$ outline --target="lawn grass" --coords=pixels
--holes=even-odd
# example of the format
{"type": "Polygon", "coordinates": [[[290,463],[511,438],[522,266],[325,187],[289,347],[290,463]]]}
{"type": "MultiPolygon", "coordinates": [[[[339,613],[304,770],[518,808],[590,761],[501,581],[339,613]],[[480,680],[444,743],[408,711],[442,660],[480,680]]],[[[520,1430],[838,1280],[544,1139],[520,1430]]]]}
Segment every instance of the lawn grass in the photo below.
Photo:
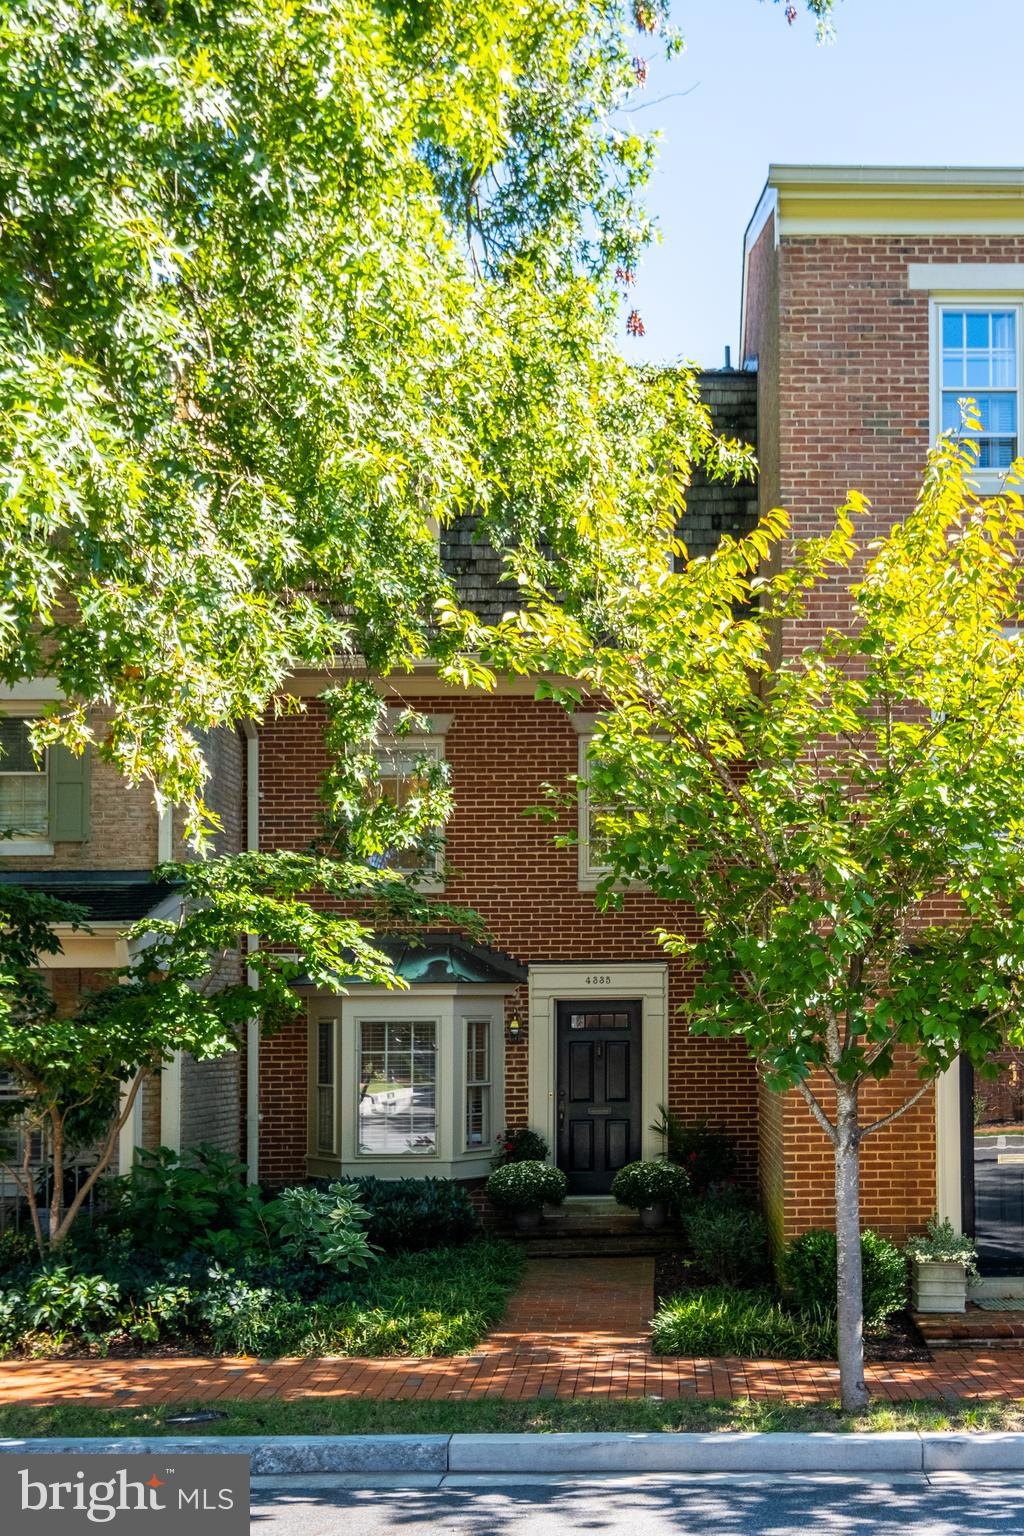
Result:
{"type": "Polygon", "coordinates": [[[237,1402],[145,1407],[103,1408],[77,1404],[0,1406],[0,1437],[76,1437],[80,1436],[199,1435],[447,1434],[451,1433],[604,1431],[647,1432],[827,1431],[850,1432],[906,1430],[953,1431],[1024,1430],[1024,1400],[982,1403],[966,1401],[956,1406],[932,1402],[880,1403],[858,1418],[842,1414],[836,1406],[741,1400],[725,1402],[635,1400],[393,1401],[308,1397],[294,1402],[237,1402]],[[168,1418],[213,1407],[226,1416],[212,1424],[180,1426],[166,1424],[168,1418]]]}

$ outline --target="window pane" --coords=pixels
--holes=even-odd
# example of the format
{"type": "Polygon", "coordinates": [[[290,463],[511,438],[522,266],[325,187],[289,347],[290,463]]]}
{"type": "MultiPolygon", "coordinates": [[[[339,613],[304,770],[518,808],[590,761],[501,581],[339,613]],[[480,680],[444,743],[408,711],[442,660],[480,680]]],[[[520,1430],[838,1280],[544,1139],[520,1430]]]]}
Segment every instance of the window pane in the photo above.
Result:
{"type": "Polygon", "coordinates": [[[981,431],[1003,434],[1010,434],[1016,431],[1017,400],[1014,393],[981,395],[976,398],[981,421],[981,431]]]}
{"type": "Polygon", "coordinates": [[[317,1040],[316,1093],[316,1143],[319,1150],[333,1151],[335,1142],[334,1129],[335,1076],[334,1040],[335,1036],[333,1020],[320,1020],[318,1024],[317,1040]]]}
{"type": "Polygon", "coordinates": [[[0,772],[0,830],[30,837],[45,837],[49,823],[47,782],[45,773],[17,774],[0,772]]]}
{"type": "Polygon", "coordinates": [[[992,315],[992,348],[1014,350],[1016,345],[1015,326],[1015,312],[997,312],[992,315]]]}
{"type": "Polygon", "coordinates": [[[35,760],[29,744],[29,721],[21,717],[0,714],[0,773],[22,773],[41,774],[45,771],[44,766],[35,760]]]}
{"type": "MultiPolygon", "coordinates": [[[[422,743],[414,746],[381,748],[376,754],[379,774],[378,792],[400,808],[406,805],[414,794],[426,788],[421,767],[424,757],[441,762],[441,749],[437,743],[422,743]]],[[[424,853],[419,847],[386,849],[370,861],[375,867],[418,872],[424,869],[424,853]]]]}
{"type": "Polygon", "coordinates": [[[995,352],[992,357],[991,374],[991,382],[994,387],[1014,388],[1016,384],[1016,374],[1015,355],[1010,352],[995,352]]]}
{"type": "Polygon", "coordinates": [[[470,1149],[487,1145],[489,1141],[489,1102],[490,1088],[486,1086],[470,1086],[467,1090],[466,1119],[466,1148],[470,1149]]]}
{"type": "Polygon", "coordinates": [[[968,348],[982,348],[987,349],[990,344],[990,317],[989,313],[967,312],[966,319],[966,343],[968,348]]]}
{"type": "Polygon", "coordinates": [[[489,1079],[488,1051],[490,1026],[488,1021],[469,1021],[466,1026],[467,1054],[466,1074],[468,1083],[486,1083],[489,1079]]]}
{"type": "Polygon", "coordinates": [[[379,1023],[360,1023],[359,1122],[359,1152],[383,1155],[433,1154],[436,1149],[436,1024],[432,1021],[389,1021],[386,1026],[379,1023]]]}
{"type": "Polygon", "coordinates": [[[970,353],[967,358],[966,369],[966,387],[970,389],[987,388],[991,383],[991,363],[988,355],[976,356],[970,353]]]}
{"type": "Polygon", "coordinates": [[[964,313],[959,311],[944,311],[942,319],[942,344],[944,348],[962,348],[964,343],[964,313]]]}
{"type": "Polygon", "coordinates": [[[1016,439],[1002,439],[991,438],[980,440],[978,467],[1002,470],[1010,467],[1016,455],[1016,439]]]}
{"type": "Polygon", "coordinates": [[[962,354],[943,354],[942,383],[944,388],[951,389],[960,389],[964,387],[965,379],[965,368],[962,354]]]}

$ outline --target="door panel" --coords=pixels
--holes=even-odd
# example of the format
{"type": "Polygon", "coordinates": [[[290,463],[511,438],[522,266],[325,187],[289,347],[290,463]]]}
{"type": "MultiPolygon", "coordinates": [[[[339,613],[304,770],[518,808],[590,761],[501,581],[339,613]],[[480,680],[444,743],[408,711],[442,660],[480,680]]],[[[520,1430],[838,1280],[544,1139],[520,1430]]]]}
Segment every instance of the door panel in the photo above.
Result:
{"type": "Polygon", "coordinates": [[[587,1194],[607,1193],[616,1170],[640,1156],[642,1128],[640,1091],[641,1003],[602,1001],[600,1006],[584,1001],[557,1004],[558,1046],[557,1066],[558,1162],[567,1175],[570,1193],[587,1194]]]}

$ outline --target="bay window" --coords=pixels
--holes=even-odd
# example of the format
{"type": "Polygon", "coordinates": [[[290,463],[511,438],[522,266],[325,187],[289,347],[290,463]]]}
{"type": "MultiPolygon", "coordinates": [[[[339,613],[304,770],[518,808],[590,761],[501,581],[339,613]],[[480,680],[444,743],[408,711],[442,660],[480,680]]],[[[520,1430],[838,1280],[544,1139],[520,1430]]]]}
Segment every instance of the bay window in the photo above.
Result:
{"type": "Polygon", "coordinates": [[[311,999],[309,1033],[308,1169],[312,1176],[345,1177],[374,1174],[383,1177],[426,1176],[482,1177],[489,1171],[494,1127],[503,1112],[503,1036],[504,988],[481,989],[483,996],[461,995],[459,987],[414,987],[402,998],[359,987],[343,998],[311,999]]]}

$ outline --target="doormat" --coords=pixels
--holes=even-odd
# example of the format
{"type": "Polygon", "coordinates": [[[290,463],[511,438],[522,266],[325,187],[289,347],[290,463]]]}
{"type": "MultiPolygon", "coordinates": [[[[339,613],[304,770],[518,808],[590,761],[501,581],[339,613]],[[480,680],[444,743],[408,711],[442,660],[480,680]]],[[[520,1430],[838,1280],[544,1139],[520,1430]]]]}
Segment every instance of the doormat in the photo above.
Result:
{"type": "Polygon", "coordinates": [[[971,1300],[972,1305],[987,1311],[1002,1312],[1024,1312],[1024,1297],[985,1297],[971,1300]]]}

